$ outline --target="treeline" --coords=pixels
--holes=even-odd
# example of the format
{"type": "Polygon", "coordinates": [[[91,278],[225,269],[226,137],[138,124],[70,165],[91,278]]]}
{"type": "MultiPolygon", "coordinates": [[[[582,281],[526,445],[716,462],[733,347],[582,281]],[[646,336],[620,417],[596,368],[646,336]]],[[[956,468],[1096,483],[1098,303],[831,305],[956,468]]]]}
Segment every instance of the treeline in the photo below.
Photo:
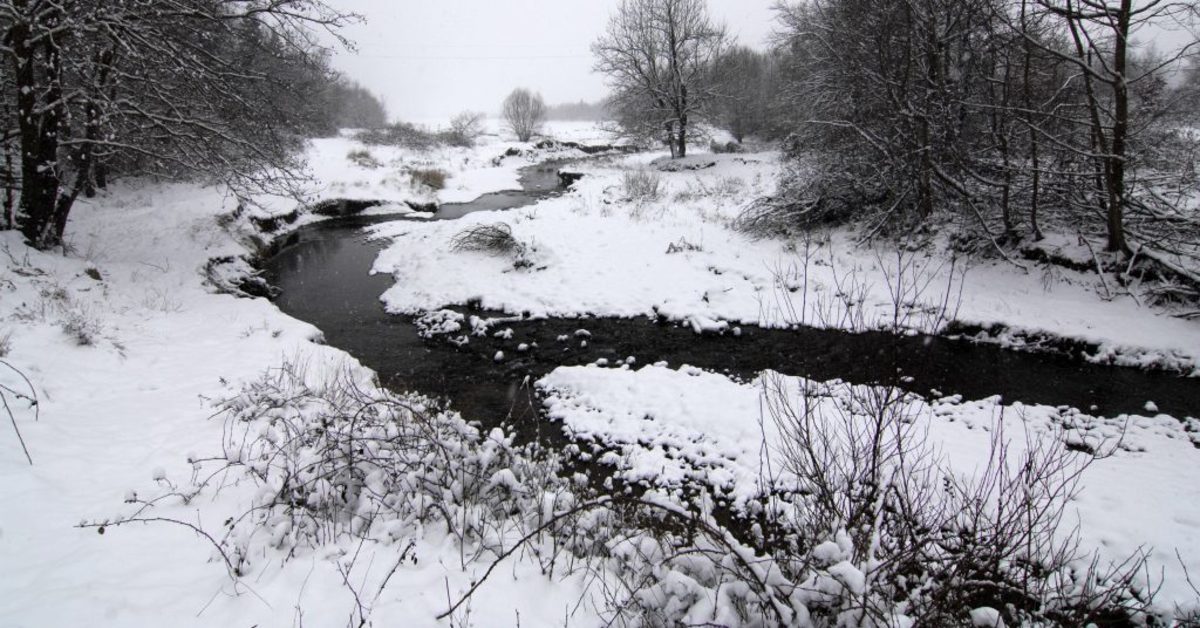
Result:
{"type": "Polygon", "coordinates": [[[340,80],[329,68],[326,51],[316,42],[313,28],[334,32],[352,18],[320,0],[283,0],[235,2],[220,0],[124,0],[118,3],[89,0],[0,0],[0,128],[2,132],[0,179],[4,187],[2,227],[19,227],[34,246],[49,247],[61,242],[72,206],[80,195],[91,195],[114,177],[143,176],[225,182],[240,194],[257,190],[282,191],[301,178],[296,157],[304,137],[332,133],[339,125],[374,126],[387,117],[378,101],[359,86],[340,80]]]}
{"type": "Polygon", "coordinates": [[[999,244],[1022,235],[1038,238],[1047,213],[1066,215],[1072,223],[1103,224],[1107,251],[1129,253],[1181,252],[1187,243],[1177,238],[1196,233],[1178,191],[1194,182],[1193,140],[1173,105],[1178,93],[1167,85],[1167,73],[1186,57],[1187,49],[1163,58],[1134,49],[1131,38],[1148,25],[1167,26],[1195,14],[1195,3],[1158,0],[1140,3],[1087,0],[992,0],[968,3],[927,0],[881,4],[862,0],[816,0],[786,7],[781,13],[784,38],[783,82],[793,130],[788,154],[816,171],[793,193],[802,213],[821,220],[843,212],[868,213],[881,223],[929,219],[940,209],[962,214],[999,244]]]}
{"type": "Polygon", "coordinates": [[[1198,4],[1190,0],[981,0],[973,3],[954,0],[809,0],[779,4],[775,46],[765,53],[736,46],[723,27],[710,21],[704,0],[623,0],[594,49],[597,70],[608,76],[616,118],[628,134],[664,141],[680,157],[701,121],[728,130],[738,139],[782,140],[790,172],[783,180],[779,197],[757,207],[751,223],[796,225],[857,221],[867,226],[867,235],[905,232],[954,219],[960,234],[1006,258],[1018,243],[1041,239],[1046,224],[1082,236],[1100,236],[1110,256],[1096,255],[1096,266],[1121,267],[1127,280],[1134,261],[1154,260],[1157,273],[1199,282],[1200,224],[1196,186],[1195,80],[1177,88],[1168,79],[1191,59],[1194,45],[1164,54],[1136,47],[1133,39],[1183,25],[1198,15],[1198,4]]]}
{"type": "Polygon", "coordinates": [[[354,81],[334,75],[331,80],[327,81],[325,89],[317,101],[310,104],[319,115],[323,123],[323,135],[331,135],[340,129],[372,129],[384,127],[388,122],[388,115],[384,104],[379,97],[354,81]]]}
{"type": "Polygon", "coordinates": [[[546,119],[561,121],[600,121],[608,119],[612,116],[603,102],[590,103],[585,101],[580,101],[576,103],[565,103],[547,106],[546,119]]]}

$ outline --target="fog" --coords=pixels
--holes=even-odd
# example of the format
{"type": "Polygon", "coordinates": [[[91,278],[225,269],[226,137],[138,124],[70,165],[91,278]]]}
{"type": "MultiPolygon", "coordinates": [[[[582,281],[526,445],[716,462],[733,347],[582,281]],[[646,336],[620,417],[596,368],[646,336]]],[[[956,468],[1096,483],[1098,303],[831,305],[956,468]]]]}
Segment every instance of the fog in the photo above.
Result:
{"type": "MultiPolygon", "coordinates": [[[[541,92],[548,103],[594,101],[606,94],[603,78],[592,73],[591,43],[602,33],[619,0],[346,0],[337,6],[364,15],[366,22],[345,29],[343,34],[357,43],[357,52],[338,51],[332,59],[335,67],[383,97],[393,119],[418,120],[440,119],[466,109],[495,113],[505,95],[515,87],[524,86],[541,92]]],[[[725,23],[741,43],[762,48],[773,28],[772,0],[711,0],[709,6],[714,19],[725,23]]]]}

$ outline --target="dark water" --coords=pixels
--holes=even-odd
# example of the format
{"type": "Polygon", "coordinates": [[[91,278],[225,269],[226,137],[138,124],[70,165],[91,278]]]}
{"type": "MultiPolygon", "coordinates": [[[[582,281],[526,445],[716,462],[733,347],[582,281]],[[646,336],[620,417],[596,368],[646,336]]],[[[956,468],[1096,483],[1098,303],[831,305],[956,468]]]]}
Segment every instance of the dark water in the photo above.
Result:
{"type": "MultiPolygon", "coordinates": [[[[673,366],[688,364],[749,379],[765,369],[824,380],[836,378],[856,383],[893,383],[918,393],[960,394],[969,399],[1000,395],[1004,401],[1076,407],[1101,416],[1143,412],[1144,402],[1153,400],[1161,411],[1177,416],[1200,416],[1200,382],[1163,373],[1089,364],[1066,356],[1012,352],[993,346],[935,337],[898,337],[884,333],[853,334],[815,329],[772,330],[743,326],[741,336],[698,336],[689,328],[650,319],[574,319],[516,320],[498,325],[493,330],[512,328],[512,338],[473,337],[461,348],[440,339],[428,340],[418,336],[411,317],[386,314],[378,297],[393,284],[393,277],[368,275],[381,244],[365,240],[362,227],[396,217],[343,218],[305,227],[265,265],[266,278],[282,290],[276,302],[285,313],[320,327],[328,343],[347,351],[376,372],[388,387],[445,397],[468,418],[484,422],[536,426],[538,402],[529,384],[559,365],[587,364],[604,357],[614,362],[632,356],[639,366],[665,360],[673,366]],[[586,348],[573,333],[581,328],[590,332],[586,348]],[[516,350],[521,343],[537,346],[526,352],[516,350]],[[507,358],[498,363],[492,358],[501,350],[507,358]],[[572,336],[567,343],[556,339],[563,334],[572,336]]],[[[557,163],[524,171],[525,192],[494,193],[468,204],[443,206],[435,217],[448,219],[481,209],[522,206],[558,192],[557,163]]],[[[499,313],[471,311],[484,317],[505,315],[499,313]]]]}
{"type": "Polygon", "coordinates": [[[471,202],[442,205],[434,217],[441,219],[456,219],[474,211],[512,209],[529,205],[538,200],[560,194],[562,190],[558,176],[559,169],[570,163],[570,160],[552,160],[521,169],[519,180],[523,190],[502,191],[483,195],[471,202]]]}

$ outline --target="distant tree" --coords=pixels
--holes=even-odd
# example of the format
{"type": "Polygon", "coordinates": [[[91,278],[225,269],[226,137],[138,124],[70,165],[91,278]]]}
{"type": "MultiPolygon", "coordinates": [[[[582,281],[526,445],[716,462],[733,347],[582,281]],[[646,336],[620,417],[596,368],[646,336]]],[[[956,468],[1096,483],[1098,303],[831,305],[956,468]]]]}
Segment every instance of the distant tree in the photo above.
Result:
{"type": "Polygon", "coordinates": [[[386,125],[388,121],[387,111],[383,103],[378,97],[361,85],[343,77],[336,77],[329,87],[329,114],[334,130],[342,128],[356,128],[361,129],[380,128],[386,125]]]}
{"type": "Polygon", "coordinates": [[[666,140],[674,157],[685,157],[688,138],[694,123],[706,119],[711,113],[709,108],[717,95],[714,64],[728,46],[729,38],[724,28],[711,22],[705,0],[622,0],[605,33],[592,47],[596,70],[607,76],[613,95],[610,101],[619,121],[639,131],[653,130],[666,140]]]}
{"type": "Polygon", "coordinates": [[[529,141],[531,137],[540,131],[546,116],[546,106],[541,95],[524,88],[517,88],[504,101],[502,111],[503,117],[509,129],[517,136],[518,140],[524,142],[529,141]]]}
{"type": "Polygon", "coordinates": [[[582,100],[576,103],[566,103],[549,106],[547,110],[547,119],[554,120],[589,121],[598,121],[607,119],[612,115],[604,102],[590,103],[582,100]]]}

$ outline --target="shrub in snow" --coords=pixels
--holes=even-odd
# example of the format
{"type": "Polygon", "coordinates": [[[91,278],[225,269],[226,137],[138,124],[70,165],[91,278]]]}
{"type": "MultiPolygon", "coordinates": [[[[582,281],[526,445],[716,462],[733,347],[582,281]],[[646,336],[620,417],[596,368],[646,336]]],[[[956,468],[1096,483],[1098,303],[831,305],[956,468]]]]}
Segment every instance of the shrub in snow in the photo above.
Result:
{"type": "Polygon", "coordinates": [[[422,150],[431,148],[439,143],[437,135],[407,122],[399,122],[377,129],[370,129],[355,134],[354,139],[368,145],[381,145],[396,146],[422,150]]]}
{"type": "Polygon", "coordinates": [[[486,116],[481,113],[465,111],[454,116],[450,121],[449,128],[439,134],[439,138],[449,145],[468,148],[474,146],[476,141],[484,133],[486,116]]]}
{"type": "Polygon", "coordinates": [[[381,167],[382,163],[375,158],[367,149],[356,149],[348,152],[347,159],[356,165],[364,168],[373,169],[381,167]]]}
{"type": "Polygon", "coordinates": [[[101,329],[99,321],[92,315],[83,309],[73,308],[65,312],[60,323],[61,330],[79,346],[90,346],[94,344],[99,336],[101,329]]]}
{"type": "Polygon", "coordinates": [[[217,403],[226,424],[222,453],[193,462],[198,482],[191,488],[170,487],[169,495],[138,502],[139,510],[129,517],[90,524],[95,527],[170,519],[153,513],[166,504],[163,498],[181,498],[188,503],[212,485],[216,491],[231,477],[254,483],[260,489],[244,511],[227,522],[220,533],[201,532],[216,546],[233,576],[244,574],[271,547],[291,555],[346,538],[371,539],[389,544],[418,535],[425,526],[436,524],[486,556],[490,549],[524,535],[523,526],[541,526],[541,516],[552,517],[572,502],[567,485],[552,478],[559,467],[553,460],[536,460],[514,445],[512,436],[497,428],[484,433],[455,414],[428,409],[425,399],[397,397],[365,383],[347,371],[316,382],[296,364],[287,364],[246,385],[240,393],[217,403]],[[524,510],[533,513],[527,521],[513,515],[524,510]]]}
{"type": "Polygon", "coordinates": [[[624,191],[625,198],[630,201],[647,202],[656,200],[661,197],[663,190],[661,177],[657,173],[641,170],[633,170],[624,173],[622,179],[622,187],[624,191]]]}
{"type": "Polygon", "coordinates": [[[6,357],[11,352],[12,346],[11,340],[12,334],[11,330],[6,330],[0,333],[0,358],[6,357]]]}
{"type": "Polygon", "coordinates": [[[986,618],[982,608],[1000,609],[994,617],[1010,624],[1084,625],[1114,616],[1137,622],[1147,618],[1154,591],[1144,577],[1145,556],[1139,553],[1118,565],[1105,565],[1083,553],[1067,516],[1068,504],[1077,494],[1080,476],[1096,457],[1068,450],[1060,435],[1028,435],[1020,451],[1005,440],[1003,415],[994,423],[991,449],[978,474],[967,478],[950,469],[946,461],[927,444],[916,414],[921,405],[906,393],[892,387],[803,382],[796,390],[780,379],[769,385],[765,403],[782,439],[773,464],[780,465],[796,484],[772,504],[777,527],[786,530],[788,549],[775,552],[786,576],[801,585],[796,594],[811,613],[858,625],[892,625],[901,614],[916,625],[957,625],[986,618]]]}
{"type": "Polygon", "coordinates": [[[425,187],[436,191],[444,188],[448,175],[445,171],[438,169],[415,169],[410,171],[409,176],[413,185],[419,187],[425,187]]]}
{"type": "MultiPolygon", "coordinates": [[[[170,496],[190,501],[206,488],[251,482],[258,495],[216,532],[198,529],[188,509],[176,522],[191,527],[217,547],[235,578],[261,562],[290,558],[327,544],[353,540],[358,547],[407,548],[425,530],[445,531],[460,544],[463,564],[487,565],[464,596],[449,601],[442,617],[453,616],[503,560],[535,560],[550,579],[581,574],[594,608],[609,625],[840,626],[966,626],[994,618],[1008,625],[1082,625],[1112,618],[1145,621],[1153,592],[1136,577],[1144,563],[1138,556],[1113,569],[1082,559],[1075,536],[1061,526],[1064,510],[1089,459],[1051,442],[1029,442],[1024,453],[1010,453],[1000,431],[981,475],[971,480],[950,473],[924,443],[909,397],[893,388],[819,384],[773,389],[765,402],[784,439],[768,466],[786,468],[787,475],[763,478],[763,494],[746,507],[751,528],[729,529],[717,517],[715,500],[705,492],[589,491],[587,475],[564,476],[559,458],[519,445],[502,429],[484,431],[420,398],[394,396],[347,373],[317,379],[292,364],[274,370],[218,404],[226,424],[222,455],[195,460],[197,486],[185,490],[169,485],[170,496]]],[[[135,497],[136,514],[94,527],[170,519],[148,511],[162,502],[135,497]]]]}
{"type": "Polygon", "coordinates": [[[474,225],[459,232],[451,241],[451,251],[469,251],[482,252],[498,255],[510,255],[515,258],[514,266],[518,268],[527,268],[533,266],[530,256],[533,252],[531,246],[515,238],[509,225],[503,222],[474,225]]]}

